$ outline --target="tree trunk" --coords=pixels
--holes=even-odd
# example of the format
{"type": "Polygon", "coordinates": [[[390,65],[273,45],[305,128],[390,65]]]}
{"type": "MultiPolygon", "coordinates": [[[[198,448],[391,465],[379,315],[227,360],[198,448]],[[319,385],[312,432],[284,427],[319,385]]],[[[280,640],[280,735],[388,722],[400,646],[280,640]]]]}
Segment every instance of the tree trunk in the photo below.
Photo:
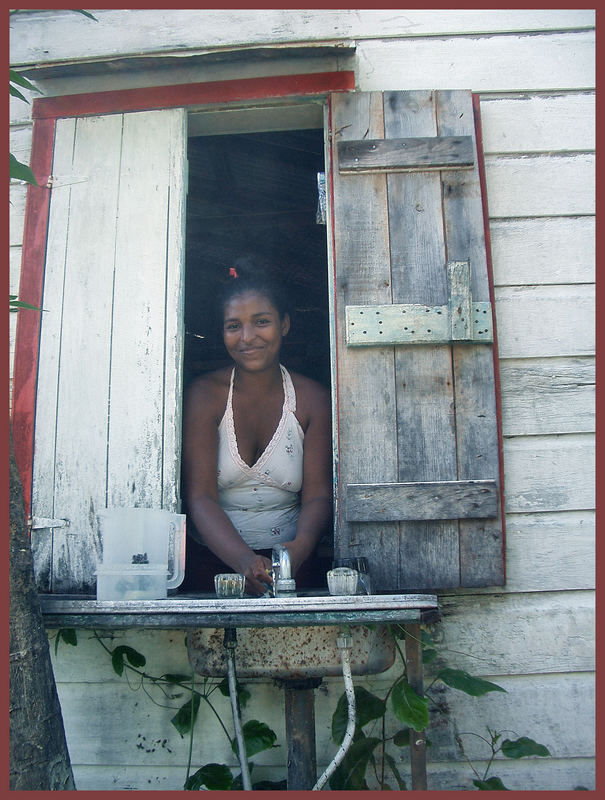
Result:
{"type": "Polygon", "coordinates": [[[10,770],[9,789],[14,790],[74,790],[75,786],[66,741],[61,710],[53,673],[48,640],[44,626],[35,583],[32,557],[24,510],[22,487],[14,456],[11,436],[10,447],[10,544],[9,567],[10,593],[10,710],[10,743],[9,748],[10,770]]]}

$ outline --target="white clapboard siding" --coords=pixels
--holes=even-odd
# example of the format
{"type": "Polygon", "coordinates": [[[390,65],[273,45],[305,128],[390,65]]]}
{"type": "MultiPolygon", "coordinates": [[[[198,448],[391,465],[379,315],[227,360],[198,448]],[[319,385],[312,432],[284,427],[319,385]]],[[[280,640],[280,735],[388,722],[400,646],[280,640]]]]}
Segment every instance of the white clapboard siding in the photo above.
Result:
{"type": "Polygon", "coordinates": [[[53,175],[68,181],[52,191],[43,307],[34,462],[33,515],[69,519],[69,527],[53,529],[52,544],[49,530],[38,533],[36,564],[44,585],[52,578],[53,590],[80,591],[94,583],[94,569],[100,553],[96,515],[109,503],[162,507],[165,482],[170,488],[167,506],[175,511],[179,480],[175,468],[175,436],[167,430],[176,424],[180,402],[180,324],[175,318],[180,309],[182,250],[184,116],[181,110],[58,120],[53,175]],[[139,393],[127,380],[138,381],[147,389],[147,397],[139,393]],[[133,170],[148,182],[132,183],[133,170]],[[166,316],[167,292],[174,311],[166,316]],[[154,141],[154,149],[143,149],[143,142],[154,141]],[[181,156],[175,169],[172,148],[181,156]],[[123,418],[136,411],[136,421],[123,418]],[[149,287],[159,284],[154,297],[149,287]],[[119,479],[112,467],[119,463],[119,479]]]}
{"type": "Polygon", "coordinates": [[[358,65],[358,88],[363,91],[397,89],[403,82],[408,90],[432,88],[465,89],[480,92],[529,91],[584,89],[594,88],[595,82],[594,64],[595,52],[594,31],[573,33],[556,33],[536,35],[506,35],[491,37],[458,37],[436,41],[429,38],[419,38],[404,42],[380,39],[359,41],[357,45],[358,65]]]}
{"type": "MultiPolygon", "coordinates": [[[[159,689],[147,687],[153,700],[142,689],[136,690],[137,682],[131,687],[125,677],[120,684],[108,683],[91,684],[71,683],[58,685],[59,699],[63,708],[74,709],[64,723],[71,762],[87,764],[160,765],[187,764],[189,737],[182,737],[170,721],[177,711],[188,699],[188,693],[172,699],[166,698],[159,689]]],[[[283,745],[285,725],[283,699],[283,690],[269,683],[250,685],[252,696],[243,713],[243,723],[252,718],[263,721],[277,733],[282,746],[278,753],[268,750],[254,755],[255,764],[262,765],[287,764],[287,751],[283,745]]],[[[227,738],[213,712],[206,703],[202,702],[196,724],[194,742],[195,761],[200,765],[211,762],[227,763],[236,766],[238,762],[227,738]]],[[[230,700],[217,690],[212,695],[212,702],[233,737],[233,727],[230,700]]]]}
{"type": "Polygon", "coordinates": [[[505,506],[507,513],[582,510],[593,510],[595,501],[595,453],[594,434],[569,434],[565,435],[508,438],[504,440],[505,506]]]}
{"type": "Polygon", "coordinates": [[[32,140],[32,127],[30,123],[23,125],[14,125],[10,127],[9,134],[9,139],[10,151],[17,159],[23,163],[29,164],[32,140]]]}
{"type": "Polygon", "coordinates": [[[504,436],[589,432],[595,432],[595,370],[594,357],[577,358],[517,359],[501,360],[499,366],[501,385],[502,427],[504,436]]]}
{"type": "MultiPolygon", "coordinates": [[[[578,788],[595,790],[595,759],[573,757],[568,759],[556,759],[526,758],[518,760],[505,759],[499,760],[496,765],[491,767],[488,776],[500,777],[507,789],[514,791],[571,791],[578,788]]],[[[430,763],[427,778],[428,791],[450,790],[459,791],[475,790],[472,780],[476,777],[466,763],[430,763]]],[[[482,776],[489,765],[488,760],[472,762],[476,769],[482,776]]]]}
{"type": "Polygon", "coordinates": [[[523,217],[595,214],[595,159],[593,154],[574,155],[502,156],[488,156],[485,161],[489,212],[490,218],[507,217],[523,217]]]}
{"type": "Polygon", "coordinates": [[[569,217],[545,217],[518,219],[493,219],[490,223],[490,233],[494,280],[495,286],[505,286],[529,284],[566,284],[595,282],[595,218],[591,216],[573,216],[569,217]]]}
{"type": "Polygon", "coordinates": [[[571,511],[539,514],[508,514],[506,520],[506,590],[510,592],[521,591],[548,591],[574,589],[595,589],[595,511],[571,511]]]}
{"type": "Polygon", "coordinates": [[[596,21],[592,10],[451,10],[445,13],[438,10],[305,10],[273,9],[260,12],[256,10],[104,10],[95,10],[96,24],[76,15],[56,10],[31,12],[11,22],[19,36],[13,36],[10,54],[11,63],[26,64],[170,51],[197,50],[201,48],[348,38],[399,37],[414,37],[453,34],[521,32],[592,28],[596,21]]]}
{"type": "Polygon", "coordinates": [[[451,664],[454,659],[457,667],[478,675],[493,676],[594,671],[594,593],[590,591],[567,591],[473,596],[449,595],[440,597],[442,622],[438,623],[444,635],[439,649],[450,648],[457,652],[449,654],[444,650],[444,659],[451,664]]]}
{"type": "Polygon", "coordinates": [[[499,358],[539,358],[544,357],[593,355],[595,351],[595,332],[594,328],[595,312],[594,285],[590,284],[570,285],[513,287],[495,288],[499,358]]]}
{"type": "MultiPolygon", "coordinates": [[[[507,692],[493,692],[473,700],[463,693],[450,688],[442,687],[435,695],[447,704],[451,718],[456,723],[443,732],[436,726],[432,737],[431,760],[462,760],[453,735],[458,731],[472,731],[485,734],[487,726],[528,736],[545,745],[556,758],[575,756],[577,746],[587,755],[594,755],[594,674],[589,672],[564,675],[545,675],[510,677],[500,676],[492,679],[507,692]],[[577,713],[578,704],[593,710],[588,719],[577,713]]],[[[465,750],[470,758],[486,758],[489,752],[478,738],[470,736],[464,738],[465,750]]],[[[480,674],[476,667],[473,674],[480,674]]]]}
{"type": "Polygon", "coordinates": [[[488,154],[561,151],[589,151],[595,148],[595,93],[526,96],[512,98],[483,96],[480,105],[484,152],[488,154]]]}
{"type": "Polygon", "coordinates": [[[9,242],[11,246],[20,246],[22,243],[27,186],[24,182],[14,181],[10,185],[9,196],[10,202],[9,215],[9,242]]]}
{"type": "MultiPolygon", "coordinates": [[[[539,790],[544,791],[571,790],[580,787],[590,790],[595,789],[595,759],[574,757],[569,759],[543,759],[499,760],[496,767],[491,769],[489,774],[500,777],[508,789],[515,791],[539,790]]],[[[182,790],[186,772],[182,765],[169,767],[165,766],[143,767],[129,765],[125,766],[95,766],[72,764],[77,790],[152,790],[175,791],[182,790]]],[[[475,790],[472,780],[475,776],[468,764],[460,762],[436,763],[429,761],[427,783],[429,791],[463,790],[475,790]]],[[[285,778],[285,770],[274,770],[254,765],[254,780],[280,780],[285,778]]],[[[407,757],[399,752],[392,752],[401,773],[409,790],[411,787],[407,757]]],[[[473,762],[477,770],[483,774],[488,765],[486,759],[473,762]]],[[[318,756],[318,773],[328,765],[327,756],[318,756]]],[[[396,789],[395,781],[389,778],[392,788],[396,789]]],[[[233,773],[239,775],[239,767],[233,773]]]]}

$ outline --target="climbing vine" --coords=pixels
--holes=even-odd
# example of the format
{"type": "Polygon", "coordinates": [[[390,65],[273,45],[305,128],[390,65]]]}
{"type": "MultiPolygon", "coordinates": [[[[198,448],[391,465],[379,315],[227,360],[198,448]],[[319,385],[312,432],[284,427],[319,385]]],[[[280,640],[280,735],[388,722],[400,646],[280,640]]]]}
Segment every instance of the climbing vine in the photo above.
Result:
{"type": "MultiPolygon", "coordinates": [[[[503,687],[462,670],[449,667],[441,668],[420,696],[410,684],[402,642],[412,634],[400,625],[388,625],[388,629],[394,641],[397,653],[397,674],[382,698],[361,686],[355,686],[356,724],[353,741],[344,758],[329,779],[331,790],[370,790],[369,779],[381,790],[408,789],[399,767],[400,761],[387,751],[388,744],[402,751],[409,747],[411,734],[429,728],[430,711],[443,714],[443,708],[431,690],[440,683],[474,697],[494,692],[507,692],[503,687]],[[402,726],[394,734],[387,734],[394,720],[402,726]]],[[[145,671],[146,657],[128,645],[109,646],[95,631],[92,635],[110,657],[113,670],[119,676],[136,676],[139,685],[156,704],[149,690],[151,686],[158,688],[169,703],[179,699],[180,704],[170,722],[182,737],[189,736],[188,760],[183,789],[188,790],[206,789],[216,791],[242,789],[242,776],[223,763],[208,763],[192,771],[194,729],[202,704],[216,717],[233,753],[238,754],[236,739],[231,735],[212,698],[216,692],[225,697],[229,696],[227,678],[220,681],[205,677],[198,683],[194,674],[165,674],[154,676],[145,671]]],[[[456,735],[457,744],[474,777],[472,783],[477,790],[507,790],[501,778],[490,774],[499,755],[509,759],[550,756],[549,750],[529,737],[503,738],[505,732],[487,727],[487,737],[474,732],[461,732],[456,735]],[[466,755],[463,737],[475,736],[485,743],[488,763],[481,772],[466,755]]],[[[242,725],[247,759],[276,745],[277,735],[267,724],[254,719],[242,725]]],[[[344,738],[348,716],[346,694],[342,693],[332,714],[331,733],[335,746],[340,746],[344,738]]],[[[437,658],[437,651],[429,632],[423,628],[420,635],[424,663],[429,664],[437,658]]],[[[60,629],[56,635],[55,654],[61,641],[72,646],[78,645],[74,629],[60,629]]],[[[283,790],[287,788],[287,780],[265,781],[252,783],[252,789],[283,790]]],[[[237,702],[244,709],[251,696],[246,686],[237,682],[237,702]]],[[[136,747],[146,747],[143,736],[136,747]]],[[[252,774],[254,761],[247,761],[252,774]]]]}

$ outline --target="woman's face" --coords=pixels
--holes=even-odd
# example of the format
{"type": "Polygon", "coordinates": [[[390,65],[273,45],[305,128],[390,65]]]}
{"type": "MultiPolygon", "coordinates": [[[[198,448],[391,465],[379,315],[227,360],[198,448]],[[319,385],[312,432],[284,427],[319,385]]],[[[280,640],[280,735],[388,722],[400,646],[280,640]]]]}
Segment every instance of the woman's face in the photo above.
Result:
{"type": "Polygon", "coordinates": [[[260,371],[279,363],[279,355],[282,339],[288,332],[290,325],[289,315],[285,314],[280,320],[279,312],[266,296],[257,292],[250,291],[232,298],[225,306],[223,320],[223,337],[227,351],[237,365],[247,371],[260,371]]]}

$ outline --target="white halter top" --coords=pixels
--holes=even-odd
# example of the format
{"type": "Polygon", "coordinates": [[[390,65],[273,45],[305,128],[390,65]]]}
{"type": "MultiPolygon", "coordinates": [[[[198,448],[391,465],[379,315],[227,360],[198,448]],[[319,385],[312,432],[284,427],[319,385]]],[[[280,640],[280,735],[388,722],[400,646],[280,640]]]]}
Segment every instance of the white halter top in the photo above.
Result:
{"type": "Polygon", "coordinates": [[[232,371],[226,409],[219,426],[218,467],[217,473],[219,504],[223,508],[246,543],[254,549],[267,549],[277,543],[294,540],[299,511],[303,472],[303,447],[304,433],[295,415],[297,398],[289,372],[280,364],[284,398],[281,418],[271,440],[257,461],[251,466],[247,465],[240,456],[237,444],[232,407],[235,367],[232,371]]]}

